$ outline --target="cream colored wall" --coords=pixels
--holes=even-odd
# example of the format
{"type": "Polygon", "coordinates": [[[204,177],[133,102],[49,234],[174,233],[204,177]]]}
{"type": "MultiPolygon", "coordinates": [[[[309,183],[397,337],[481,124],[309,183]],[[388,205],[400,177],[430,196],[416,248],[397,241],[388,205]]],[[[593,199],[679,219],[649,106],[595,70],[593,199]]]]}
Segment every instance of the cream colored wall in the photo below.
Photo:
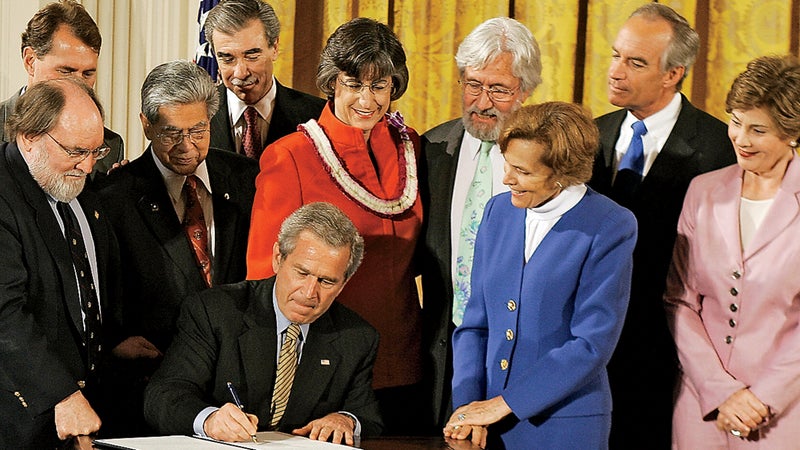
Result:
{"type": "Polygon", "coordinates": [[[30,18],[40,7],[36,1],[0,0],[0,41],[3,45],[0,45],[0,101],[5,100],[26,83],[27,77],[23,68],[20,51],[20,36],[30,18]]]}
{"type": "MultiPolygon", "coordinates": [[[[175,59],[193,59],[198,35],[197,14],[198,0],[82,0],[81,2],[97,23],[103,38],[103,44],[99,60],[98,77],[95,88],[106,110],[106,126],[120,134],[125,141],[127,158],[134,158],[142,153],[147,142],[143,135],[138,115],[140,108],[139,93],[141,85],[148,72],[158,64],[175,59]]],[[[20,34],[33,14],[49,1],[0,0],[0,37],[5,45],[0,45],[0,99],[6,99],[27,82],[19,52],[20,34]]]]}

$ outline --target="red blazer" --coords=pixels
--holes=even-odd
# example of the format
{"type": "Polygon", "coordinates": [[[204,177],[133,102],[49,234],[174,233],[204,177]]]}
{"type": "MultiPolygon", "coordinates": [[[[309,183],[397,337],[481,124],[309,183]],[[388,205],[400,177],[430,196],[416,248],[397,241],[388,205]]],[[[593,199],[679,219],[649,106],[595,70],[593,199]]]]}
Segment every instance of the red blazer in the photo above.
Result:
{"type": "MultiPolygon", "coordinates": [[[[319,201],[329,202],[340,208],[354,223],[365,240],[365,254],[362,264],[338,298],[341,303],[354,310],[379,331],[381,339],[374,371],[374,388],[408,385],[421,381],[421,310],[414,280],[415,271],[412,267],[412,259],[422,220],[422,208],[418,193],[412,208],[401,214],[390,218],[380,216],[348,197],[330,175],[310,139],[302,132],[296,132],[277,141],[266,148],[260,160],[261,170],[256,180],[256,194],[253,207],[247,254],[247,279],[267,278],[273,274],[271,263],[272,250],[281,224],[285,218],[302,205],[319,201]]],[[[377,123],[370,135],[370,145],[375,161],[374,166],[361,130],[344,124],[333,115],[330,103],[323,111],[318,122],[329,139],[334,150],[353,178],[375,196],[385,199],[398,198],[404,187],[399,161],[403,148],[396,130],[388,126],[385,119],[377,123]]],[[[418,161],[420,145],[419,135],[408,128],[418,161]]],[[[416,177],[408,177],[408,182],[417,183],[416,177]]]]}

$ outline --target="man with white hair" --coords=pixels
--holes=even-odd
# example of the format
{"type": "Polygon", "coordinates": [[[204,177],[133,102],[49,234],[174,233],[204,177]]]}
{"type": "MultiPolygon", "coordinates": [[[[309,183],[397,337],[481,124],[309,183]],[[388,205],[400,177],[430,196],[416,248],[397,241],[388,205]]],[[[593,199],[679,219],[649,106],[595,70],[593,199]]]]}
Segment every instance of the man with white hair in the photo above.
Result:
{"type": "Polygon", "coordinates": [[[474,29],[460,45],[455,58],[459,70],[463,117],[443,123],[423,135],[424,164],[420,169],[422,199],[425,205],[423,257],[419,259],[423,267],[424,335],[429,351],[433,398],[433,423],[442,426],[450,415],[450,381],[452,374],[452,353],[450,337],[455,326],[459,325],[469,294],[469,285],[474,239],[486,202],[491,196],[509,190],[502,182],[504,161],[496,142],[506,118],[519,108],[541,82],[541,62],[538,44],[529,30],[518,21],[503,16],[485,21],[474,29]]]}

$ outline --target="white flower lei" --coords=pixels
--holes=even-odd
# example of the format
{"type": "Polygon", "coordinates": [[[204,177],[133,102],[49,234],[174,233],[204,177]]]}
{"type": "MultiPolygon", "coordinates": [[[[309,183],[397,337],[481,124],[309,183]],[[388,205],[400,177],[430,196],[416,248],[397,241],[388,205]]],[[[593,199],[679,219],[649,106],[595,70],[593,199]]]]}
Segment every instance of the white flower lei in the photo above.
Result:
{"type": "Polygon", "coordinates": [[[403,138],[404,150],[401,163],[405,162],[405,176],[401,175],[401,180],[405,184],[401,195],[394,199],[385,200],[374,195],[352,177],[334,151],[328,138],[315,120],[311,119],[304,124],[299,125],[310,139],[332,178],[340,187],[346,195],[366,209],[384,217],[389,217],[401,214],[408,210],[415,202],[418,190],[417,171],[414,147],[406,133],[403,138]]]}

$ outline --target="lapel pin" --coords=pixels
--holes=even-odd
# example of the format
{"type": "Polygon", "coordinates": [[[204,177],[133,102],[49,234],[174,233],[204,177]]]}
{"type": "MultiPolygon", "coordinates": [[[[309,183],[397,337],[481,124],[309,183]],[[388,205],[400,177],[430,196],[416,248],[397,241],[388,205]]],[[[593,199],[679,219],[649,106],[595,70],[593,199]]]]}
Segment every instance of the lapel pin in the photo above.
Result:
{"type": "Polygon", "coordinates": [[[330,360],[326,359],[322,359],[320,362],[321,365],[324,366],[329,366],[330,364],[330,360]]]}
{"type": "Polygon", "coordinates": [[[230,198],[230,197],[229,193],[225,192],[223,196],[225,200],[229,200],[230,198]]]}
{"type": "Polygon", "coordinates": [[[151,206],[151,211],[156,212],[160,209],[159,208],[158,204],[155,203],[151,203],[150,208],[151,206]]]}
{"type": "Polygon", "coordinates": [[[96,220],[99,220],[100,215],[98,211],[95,210],[94,212],[94,216],[96,220]]]}

